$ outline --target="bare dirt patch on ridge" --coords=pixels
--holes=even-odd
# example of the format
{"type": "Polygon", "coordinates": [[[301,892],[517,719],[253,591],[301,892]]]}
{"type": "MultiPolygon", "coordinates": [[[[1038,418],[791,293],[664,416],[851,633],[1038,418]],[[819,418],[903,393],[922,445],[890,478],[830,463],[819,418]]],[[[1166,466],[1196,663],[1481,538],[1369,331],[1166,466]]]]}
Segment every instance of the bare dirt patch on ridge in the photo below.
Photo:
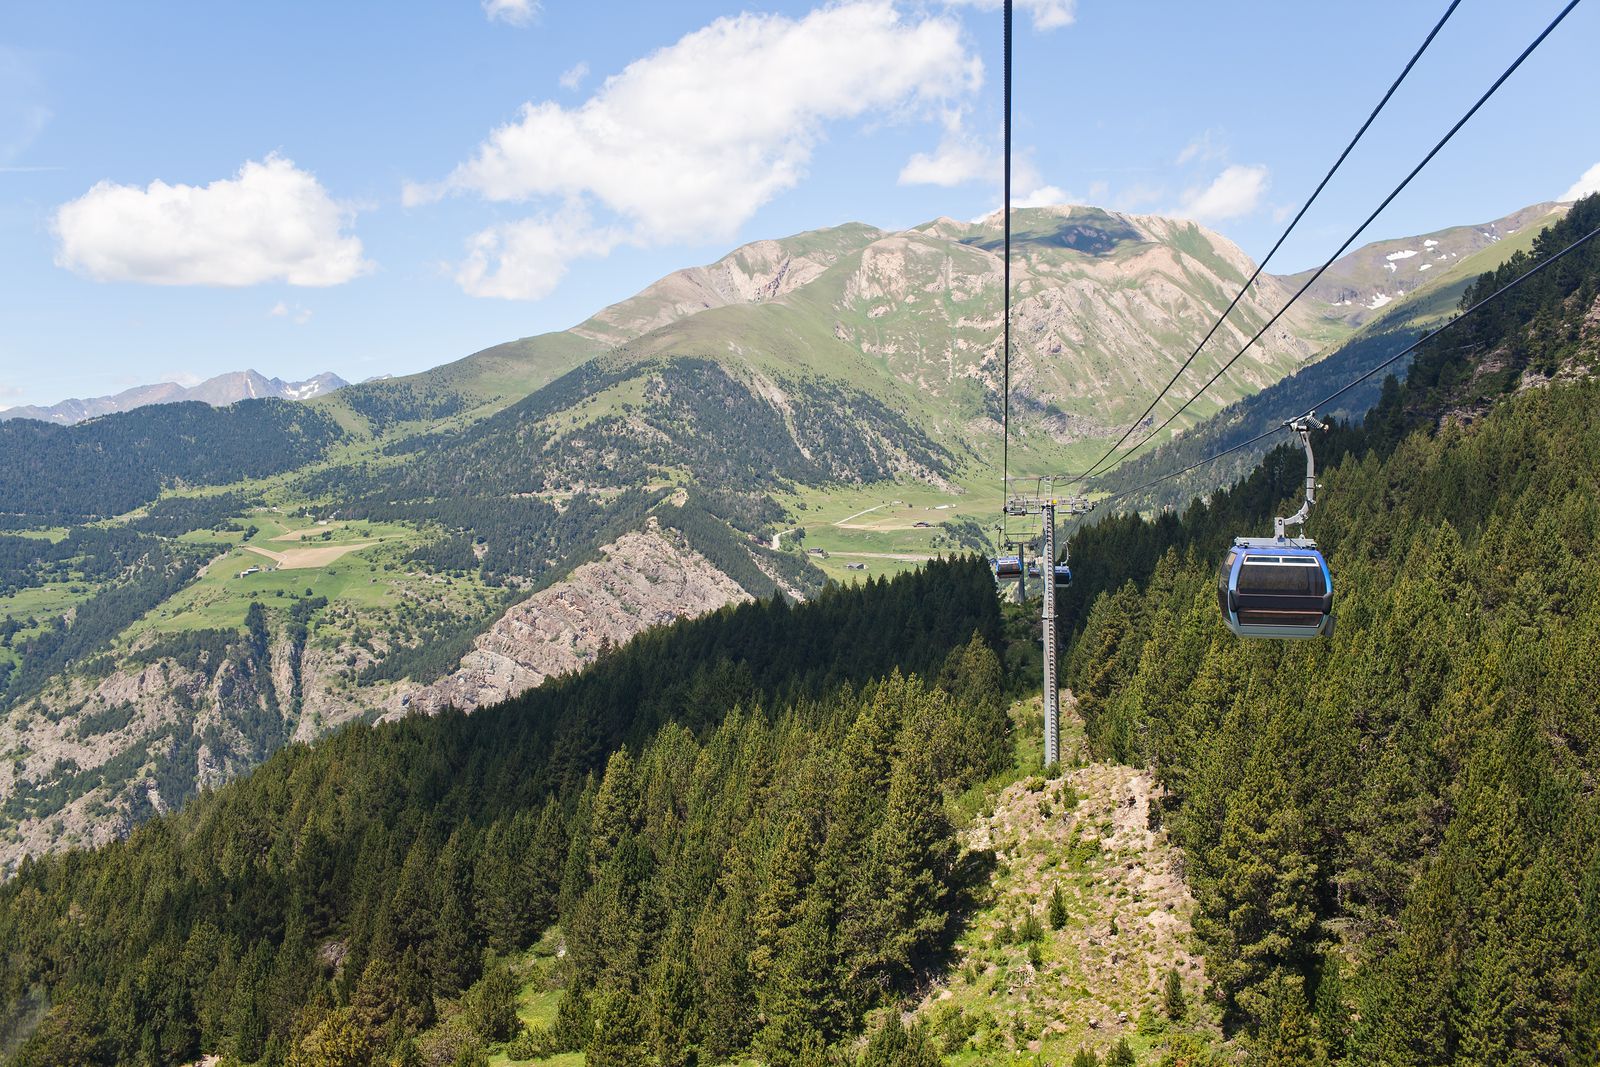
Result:
{"type": "MultiPolygon", "coordinates": [[[[1161,789],[1148,771],[1126,766],[1090,762],[1067,770],[1058,778],[1033,777],[1006,787],[963,833],[967,847],[996,856],[987,895],[957,944],[957,959],[915,1008],[943,1036],[952,1064],[987,1063],[1004,1054],[1039,1053],[1049,1062],[1066,1062],[1079,1047],[1093,1048],[1102,1056],[1124,1035],[1144,1062],[1181,1032],[1215,1046],[1221,1038],[1203,998],[1205,971],[1190,928],[1195,903],[1182,876],[1181,855],[1163,830],[1150,827],[1150,805],[1161,789]],[[1188,1006],[1183,1020],[1174,1023],[1163,1010],[1162,989],[1168,972],[1178,970],[1188,1006]],[[1052,929],[1049,903],[1058,887],[1065,905],[1065,922],[1052,929]],[[1041,938],[1031,946],[1023,937],[1029,913],[1038,919],[1041,938]]],[[[1081,762],[1081,735],[1064,721],[1064,750],[1072,762],[1081,762]]]]}

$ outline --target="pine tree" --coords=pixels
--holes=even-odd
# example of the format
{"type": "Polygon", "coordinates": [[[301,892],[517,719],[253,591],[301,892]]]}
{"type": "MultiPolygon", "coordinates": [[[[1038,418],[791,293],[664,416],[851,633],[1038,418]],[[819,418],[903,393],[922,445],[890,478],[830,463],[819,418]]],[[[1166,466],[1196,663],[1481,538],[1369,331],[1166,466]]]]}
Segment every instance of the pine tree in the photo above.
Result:
{"type": "Polygon", "coordinates": [[[1059,883],[1053,885],[1048,904],[1048,918],[1050,927],[1055,930],[1061,930],[1066,926],[1068,919],[1068,909],[1059,883]]]}
{"type": "Polygon", "coordinates": [[[594,1002],[592,1035],[585,1049],[585,1062],[588,1067],[636,1067],[647,1060],[645,1031],[641,1006],[633,995],[621,990],[609,990],[596,993],[594,1002]]]}
{"type": "Polygon", "coordinates": [[[1351,1028],[1350,1009],[1346,1002],[1340,965],[1336,957],[1329,956],[1324,962],[1316,988],[1314,1000],[1314,1012],[1317,1037],[1326,1052],[1328,1061],[1335,1064],[1342,1062],[1347,1054],[1351,1028]]]}
{"type": "Polygon", "coordinates": [[[241,961],[239,978],[236,982],[229,1028],[233,1035],[233,1055],[242,1062],[253,1063],[261,1058],[271,1027],[268,1011],[268,989],[271,961],[271,948],[264,942],[257,942],[241,961]]]}
{"type": "Polygon", "coordinates": [[[531,845],[523,866],[529,910],[530,931],[534,938],[557,920],[562,871],[568,848],[564,816],[554,798],[549,798],[542,807],[531,845]]]}
{"type": "Polygon", "coordinates": [[[967,644],[951,652],[940,675],[939,687],[951,696],[960,726],[959,751],[967,766],[960,769],[963,782],[1003,770],[1011,761],[1011,724],[1006,708],[1004,680],[999,659],[979,634],[975,633],[967,644]]]}
{"type": "Polygon", "coordinates": [[[1224,823],[1221,840],[1208,858],[1207,868],[1218,873],[1202,885],[1195,927],[1209,946],[1208,970],[1224,1000],[1226,1020],[1255,1029],[1265,1018],[1270,987],[1283,973],[1304,973],[1317,921],[1314,896],[1316,866],[1305,845],[1307,827],[1279,776],[1263,766],[1249,773],[1224,823]]]}
{"type": "Polygon", "coordinates": [[[594,1032],[590,995],[582,986],[568,985],[557,1008],[556,1018],[551,1030],[551,1040],[555,1051],[582,1051],[591,1043],[594,1032]]]}
{"type": "Polygon", "coordinates": [[[1272,982],[1265,993],[1266,1005],[1263,1022],[1252,1048],[1251,1063],[1267,1067],[1304,1067],[1317,1062],[1319,1052],[1305,1003],[1303,988],[1298,979],[1281,978],[1272,982]]]}
{"type": "Polygon", "coordinates": [[[938,1067],[940,1059],[932,1044],[924,1024],[920,1022],[909,1028],[904,1026],[897,1012],[891,1011],[879,1029],[875,1031],[857,1062],[857,1067],[938,1067]]]}
{"type": "Polygon", "coordinates": [[[1172,968],[1168,972],[1164,981],[1163,994],[1163,1004],[1166,1015],[1173,1021],[1181,1021],[1186,1013],[1187,1007],[1181,976],[1176,968],[1172,968]]]}
{"type": "Polygon", "coordinates": [[[765,1022],[759,1041],[770,1062],[779,1067],[788,1067],[813,1039],[825,1045],[838,1037],[843,1028],[842,1012],[838,1006],[838,975],[830,934],[830,905],[820,890],[814,885],[803,902],[800,920],[784,934],[761,989],[760,1000],[765,1022]]]}
{"type": "Polygon", "coordinates": [[[931,762],[925,750],[914,746],[896,763],[882,823],[874,834],[867,878],[858,884],[869,902],[860,909],[868,918],[865,929],[846,931],[845,938],[865,948],[856,979],[889,987],[902,986],[945,935],[951,915],[950,880],[957,848],[953,832],[944,812],[943,798],[931,776],[931,762]]]}
{"type": "Polygon", "coordinates": [[[650,1042],[660,1067],[694,1067],[698,1062],[698,1044],[694,976],[686,960],[688,950],[687,939],[678,934],[669,938],[654,967],[649,989],[651,1027],[650,1042]]]}
{"type": "Polygon", "coordinates": [[[588,862],[590,879],[598,877],[600,871],[611,858],[623,840],[637,829],[640,812],[639,789],[635,764],[626,749],[620,749],[611,755],[595,798],[589,831],[590,841],[588,862]]]}
{"type": "Polygon", "coordinates": [[[1089,1047],[1080,1046],[1072,1060],[1071,1067],[1101,1067],[1100,1057],[1089,1047]]]}
{"type": "Polygon", "coordinates": [[[370,1041],[355,1013],[350,1008],[339,1008],[329,1013],[296,1047],[289,1057],[289,1067],[367,1067],[371,1054],[370,1041]]]}
{"type": "MultiPolygon", "coordinates": [[[[739,879],[724,878],[721,894],[708,903],[697,919],[692,944],[693,957],[700,984],[700,1017],[705,1055],[715,1063],[732,1057],[750,1045],[757,1011],[748,964],[752,948],[748,938],[748,908],[739,879]]],[[[734,855],[730,864],[736,870],[740,861],[734,855]]]]}
{"type": "Polygon", "coordinates": [[[1134,1067],[1135,1058],[1130,1045],[1125,1037],[1120,1037],[1106,1057],[1105,1062],[1105,1067],[1134,1067]]]}
{"type": "Polygon", "coordinates": [[[517,1012],[517,983],[504,961],[495,961],[469,991],[466,1000],[468,1024],[484,1042],[492,1043],[510,1040],[523,1026],[517,1012]]]}

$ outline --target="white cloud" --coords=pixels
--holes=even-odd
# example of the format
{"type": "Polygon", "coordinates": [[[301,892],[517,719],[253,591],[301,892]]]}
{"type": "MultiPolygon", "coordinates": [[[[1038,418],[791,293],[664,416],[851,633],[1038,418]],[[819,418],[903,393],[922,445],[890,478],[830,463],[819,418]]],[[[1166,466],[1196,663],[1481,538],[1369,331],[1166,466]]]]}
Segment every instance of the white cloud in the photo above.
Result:
{"type": "Polygon", "coordinates": [[[1069,193],[1054,185],[1041,185],[1013,198],[1013,208],[1023,208],[1067,205],[1073,199],[1069,193]]]}
{"type": "Polygon", "coordinates": [[[1587,170],[1558,200],[1563,201],[1573,201],[1600,191],[1600,163],[1596,163],[1587,170]]]}
{"type": "Polygon", "coordinates": [[[502,21],[515,26],[524,27],[531,24],[539,13],[541,6],[539,0],[482,0],[482,7],[487,17],[492,21],[502,21]]]}
{"type": "MultiPolygon", "coordinates": [[[[473,156],[438,184],[406,186],[405,201],[413,206],[451,194],[473,193],[490,201],[533,202],[545,207],[572,204],[616,217],[593,246],[613,247],[620,238],[640,246],[678,240],[727,239],[765,203],[799,182],[829,122],[871,115],[889,119],[924,118],[980,85],[983,65],[967,48],[958,22],[944,17],[904,18],[889,0],[858,0],[821,8],[801,18],[751,14],[722,18],[623,69],[580,106],[568,108],[550,101],[525,104],[516,120],[493,131],[473,156]]],[[[485,256],[541,246],[544,222],[525,230],[502,226],[478,235],[491,237],[485,256]]],[[[471,259],[461,271],[476,286],[488,284],[471,259]]],[[[547,261],[557,250],[551,250],[529,258],[547,261]]],[[[511,290],[530,291],[538,286],[510,285],[511,290]]]]}
{"type": "Polygon", "coordinates": [[[571,91],[577,90],[590,71],[589,65],[585,61],[581,61],[562,73],[558,80],[560,86],[564,89],[571,91]]]}
{"type": "MultiPolygon", "coordinates": [[[[1035,30],[1046,31],[1071,25],[1075,20],[1076,0],[1017,0],[1015,7],[1029,13],[1035,30]]],[[[950,6],[974,6],[986,11],[998,10],[1002,5],[1002,0],[944,0],[950,6]]]]}
{"type": "Polygon", "coordinates": [[[298,304],[291,306],[287,302],[279,300],[269,312],[272,317],[289,319],[297,325],[303,325],[310,321],[313,313],[310,309],[298,304]]]}
{"type": "Polygon", "coordinates": [[[247,286],[275,280],[298,286],[326,286],[344,283],[371,269],[372,264],[362,258],[361,240],[343,232],[353,213],[333,200],[313,176],[282,157],[271,155],[261,162],[247,161],[235,176],[201,187],[155,181],[143,189],[102,180],[81,197],[59,207],[52,223],[59,242],[55,263],[98,281],[127,281],[165,285],[247,286]]]}
{"type": "Polygon", "coordinates": [[[586,212],[581,207],[571,206],[553,214],[493,226],[477,233],[468,241],[468,256],[456,271],[455,280],[471,296],[534,301],[548,295],[565,275],[571,260],[581,257],[606,256],[625,236],[619,231],[596,228],[586,212]]]}
{"type": "Polygon", "coordinates": [[[1247,215],[1256,210],[1269,184],[1269,172],[1267,167],[1260,165],[1230,165],[1209,185],[1202,189],[1192,189],[1184,196],[1180,212],[1187,217],[1202,221],[1226,220],[1247,215]]]}
{"type": "Polygon", "coordinates": [[[915,153],[901,170],[898,180],[901,185],[922,184],[950,187],[977,180],[999,181],[1001,173],[1001,162],[995,153],[956,136],[947,136],[933,153],[915,153]]]}

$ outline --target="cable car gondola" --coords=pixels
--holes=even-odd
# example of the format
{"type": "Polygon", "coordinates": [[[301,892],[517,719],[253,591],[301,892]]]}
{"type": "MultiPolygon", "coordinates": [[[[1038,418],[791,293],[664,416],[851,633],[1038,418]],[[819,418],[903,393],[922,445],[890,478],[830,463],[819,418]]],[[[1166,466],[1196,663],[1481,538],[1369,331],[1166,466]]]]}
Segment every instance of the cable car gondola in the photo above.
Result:
{"type": "Polygon", "coordinates": [[[991,559],[991,568],[997,580],[1015,579],[1023,574],[1023,565],[1021,556],[998,556],[991,559]]]}
{"type": "MultiPolygon", "coordinates": [[[[1072,578],[1070,566],[1063,564],[1059,564],[1054,567],[1054,582],[1057,587],[1062,587],[1070,584],[1072,578]]],[[[1041,574],[1040,564],[1036,561],[1030,561],[1028,565],[1028,578],[1039,578],[1041,574]]]]}
{"type": "Polygon", "coordinates": [[[1287,425],[1300,437],[1307,451],[1306,498],[1296,515],[1276,519],[1274,538],[1235,538],[1219,570],[1217,592],[1224,623],[1237,636],[1282,639],[1309,638],[1333,634],[1333,579],[1326,561],[1313,539],[1287,537],[1287,526],[1303,526],[1315,497],[1315,464],[1309,430],[1325,428],[1313,418],[1314,412],[1287,425]]]}

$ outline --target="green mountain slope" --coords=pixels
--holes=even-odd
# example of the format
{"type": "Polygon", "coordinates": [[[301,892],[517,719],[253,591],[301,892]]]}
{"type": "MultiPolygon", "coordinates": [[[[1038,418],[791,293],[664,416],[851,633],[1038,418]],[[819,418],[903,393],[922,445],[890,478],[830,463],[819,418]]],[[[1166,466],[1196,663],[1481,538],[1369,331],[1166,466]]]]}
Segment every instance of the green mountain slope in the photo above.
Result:
{"type": "MultiPolygon", "coordinates": [[[[1263,531],[1294,490],[1299,457],[1283,448],[1249,480],[1178,517],[1115,519],[1081,532],[1075,544],[1076,583],[1062,612],[1077,635],[1067,670],[1098,755],[1152,766],[1171,795],[1161,814],[1185,852],[1198,907],[1195,923],[1225,1026],[1266,1062],[1583,1062],[1600,1034],[1600,946],[1592,878],[1600,853],[1591,647],[1600,633],[1600,578],[1591,533],[1600,519],[1600,426],[1593,417],[1600,388],[1587,374],[1600,352],[1597,256],[1590,249],[1519,290],[1500,315],[1473,321],[1466,338],[1425,348],[1405,385],[1393,385],[1362,427],[1329,435],[1324,486],[1310,524],[1336,575],[1338,630],[1329,642],[1236,641],[1216,624],[1215,564],[1231,535],[1263,531]]],[[[1594,225],[1595,197],[1540,239],[1534,255],[1555,250],[1594,225]]],[[[1476,287],[1486,293],[1526,267],[1514,259],[1476,287]]]]}
{"type": "MultiPolygon", "coordinates": [[[[1098,753],[1153,766],[1173,795],[1164,815],[1186,852],[1199,910],[1195,923],[1229,1028],[1254,1037],[1264,1059],[1279,1034],[1296,1033],[1290,1062],[1308,1062],[1323,1049],[1330,1062],[1454,1063],[1467,1047],[1491,1062],[1559,1062],[1594,1046],[1600,1015],[1586,993],[1600,977],[1600,924],[1589,879],[1600,857],[1593,779],[1599,731],[1587,650],[1600,636],[1600,577],[1589,532],[1600,519],[1594,383],[1525,394],[1474,425],[1351,453],[1328,472],[1311,525],[1336,574],[1338,629],[1332,641],[1301,644],[1236,641],[1217,624],[1213,571],[1226,533],[1265,530],[1268,508],[1230,527],[1197,513],[1188,552],[1174,548],[1158,561],[1146,587],[1102,595],[1089,613],[1068,669],[1098,753]]],[[[1079,557],[1128,556],[1135,529],[1084,534],[1079,557]]]]}
{"type": "MultiPolygon", "coordinates": [[[[1439,327],[1461,309],[1568,242],[1600,223],[1592,204],[1585,203],[1579,213],[1569,218],[1567,205],[1539,216],[1540,205],[1500,221],[1501,230],[1523,221],[1522,227],[1457,260],[1430,283],[1375,313],[1355,335],[1324,357],[1251,396],[1236,402],[1176,439],[1147,450],[1095,480],[1095,489],[1116,493],[1140,486],[1171,470],[1181,469],[1272,429],[1408,347],[1426,331],[1439,327]],[[1497,279],[1494,286],[1484,290],[1480,279],[1487,275],[1497,279]]],[[[1122,501],[1122,507],[1140,509],[1177,505],[1245,476],[1279,440],[1270,439],[1179,478],[1169,480],[1122,501]]],[[[1342,396],[1322,416],[1357,420],[1379,400],[1386,374],[1405,376],[1412,363],[1410,356],[1342,396]]],[[[1453,332],[1440,341],[1442,346],[1475,344],[1469,332],[1453,332]]],[[[1391,243],[1403,247],[1426,243],[1413,239],[1391,243]]],[[[1482,228],[1467,228],[1465,232],[1483,237],[1482,228]]]]}
{"type": "MultiPolygon", "coordinates": [[[[570,330],[506,343],[412,377],[364,383],[302,405],[240,406],[169,427],[180,408],[153,408],[92,422],[0,456],[0,480],[49,513],[10,517],[18,536],[68,545],[75,554],[18,563],[0,594],[0,748],[0,867],[69,842],[99,842],[236,775],[288,739],[309,740],[347,721],[493,703],[582,664],[653,625],[756,595],[816,596],[825,581],[899,572],[945,552],[981,547],[998,508],[1000,233],[993,217],[968,224],[942,219],[897,234],[853,224],[746,245],[713,264],[675,273],[570,330]],[[137,529],[144,556],[114,568],[74,531],[137,529]]],[[[1076,207],[1019,211],[1011,459],[1018,472],[1072,470],[1164,379],[1253,268],[1237,247],[1192,223],[1076,207]]],[[[1347,327],[1295,312],[1191,416],[1276,382],[1347,327]]],[[[1240,342],[1288,296],[1280,281],[1264,279],[1215,343],[1240,342]]],[[[18,419],[5,434],[45,433],[18,419]]]]}
{"type": "Polygon", "coordinates": [[[792,607],[774,599],[649,634],[593,666],[493,709],[349,728],[314,747],[284,750],[253,775],[94,853],[30,862],[0,890],[0,978],[7,1048],[18,1064],[182,1061],[216,1050],[243,1062],[298,1062],[336,1034],[366,1054],[393,1051],[436,1022],[487,1029],[453,999],[481,1004],[498,972],[479,953],[521,950],[558,917],[566,934],[569,995],[552,1041],[606,1049],[621,1063],[650,1043],[704,1048],[712,1060],[749,1046],[791,1049],[808,1033],[826,1041],[859,1025],[860,1011],[909,981],[941,946],[964,878],[939,799],[1006,756],[1006,722],[996,693],[999,614],[985,565],[972,559],[792,607]],[[824,851],[835,874],[804,886],[781,873],[782,864],[809,865],[801,848],[824,851]],[[824,907],[849,927],[822,948],[815,916],[824,907]],[[820,981],[840,999],[821,1016],[802,995],[820,981]],[[833,794],[831,815],[813,801],[833,794]]]}

